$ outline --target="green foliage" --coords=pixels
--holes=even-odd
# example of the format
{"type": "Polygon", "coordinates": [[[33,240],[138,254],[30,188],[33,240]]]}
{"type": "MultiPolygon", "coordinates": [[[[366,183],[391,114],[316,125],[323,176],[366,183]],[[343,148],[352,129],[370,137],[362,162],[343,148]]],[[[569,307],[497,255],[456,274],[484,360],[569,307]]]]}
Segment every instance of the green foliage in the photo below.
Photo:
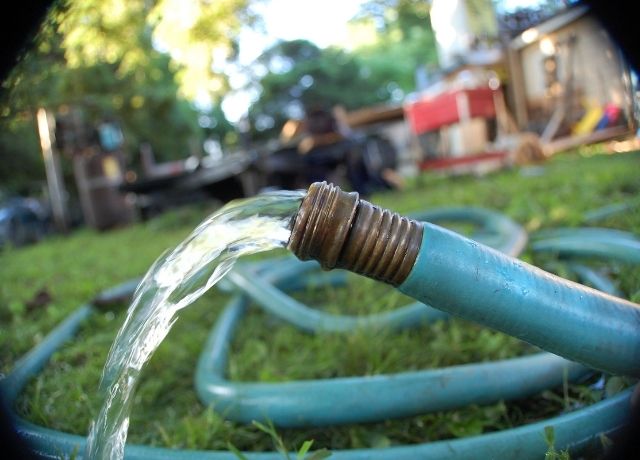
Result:
{"type": "Polygon", "coordinates": [[[348,110],[389,100],[389,93],[384,84],[373,78],[366,77],[361,63],[357,55],[336,48],[320,49],[315,45],[304,40],[277,43],[260,57],[260,62],[270,71],[259,80],[260,98],[250,107],[250,116],[261,137],[270,137],[278,132],[288,118],[300,119],[304,114],[305,109],[312,107],[330,108],[335,105],[343,105],[348,110]],[[354,91],[356,85],[358,90],[354,91]]]}
{"type": "Polygon", "coordinates": [[[198,11],[197,20],[188,29],[167,26],[167,21],[176,16],[164,9],[179,6],[187,9],[187,4],[176,5],[169,1],[152,2],[111,0],[107,1],[84,0],[59,2],[48,15],[31,50],[27,53],[2,85],[3,94],[0,100],[0,158],[3,164],[0,168],[0,179],[4,185],[15,189],[22,188],[29,181],[43,178],[39,148],[37,142],[34,114],[40,106],[61,113],[79,113],[86,125],[95,126],[106,119],[116,121],[123,127],[126,148],[135,162],[139,143],[149,142],[160,161],[187,157],[190,144],[200,145],[206,134],[221,139],[232,128],[217,105],[208,116],[216,122],[214,128],[204,131],[198,124],[199,114],[185,96],[190,94],[186,89],[224,87],[209,65],[204,73],[195,63],[178,59],[174,56],[194,56],[185,52],[185,48],[211,51],[216,46],[233,47],[233,30],[239,30],[239,20],[250,21],[252,16],[247,13],[247,0],[234,0],[203,3],[190,2],[198,11]],[[208,19],[217,19],[210,35],[202,35],[202,23],[208,19]],[[157,50],[152,40],[162,40],[166,46],[172,46],[173,55],[157,50]],[[179,44],[176,37],[184,37],[179,44]],[[225,14],[232,20],[224,21],[225,14]]]}
{"type": "Polygon", "coordinates": [[[0,119],[0,181],[5,189],[24,194],[34,192],[38,187],[37,178],[44,178],[44,164],[39,153],[40,149],[38,138],[30,114],[20,118],[0,119]]]}
{"type": "MultiPolygon", "coordinates": [[[[266,424],[254,421],[253,426],[270,437],[273,443],[275,450],[282,456],[283,460],[292,460],[290,453],[290,449],[286,446],[285,442],[278,433],[274,425],[270,422],[266,424]]],[[[304,441],[296,454],[295,460],[322,460],[331,456],[331,452],[326,449],[321,449],[307,455],[309,452],[313,444],[313,440],[304,441]]],[[[229,450],[241,460],[246,460],[246,457],[232,444],[228,444],[229,450]]]]}
{"type": "Polygon", "coordinates": [[[370,0],[361,5],[361,10],[356,19],[359,20],[366,19],[374,20],[378,28],[388,33],[398,30],[406,39],[417,29],[424,29],[429,21],[429,3],[421,0],[370,0]]]}
{"type": "Polygon", "coordinates": [[[360,47],[356,50],[362,61],[363,66],[371,77],[392,86],[388,89],[391,96],[405,94],[414,89],[414,78],[417,68],[424,66],[432,66],[437,64],[435,37],[431,26],[429,14],[429,3],[421,0],[370,0],[363,5],[359,14],[352,22],[356,25],[377,27],[378,35],[375,41],[360,47]]]}
{"type": "Polygon", "coordinates": [[[564,450],[559,452],[555,449],[555,434],[553,426],[546,426],[544,432],[545,440],[548,446],[548,450],[545,454],[545,460],[570,460],[570,456],[568,451],[564,450]]]}
{"type": "MultiPolygon", "coordinates": [[[[8,373],[14,362],[79,305],[103,289],[143,273],[163,250],[178,243],[209,210],[191,210],[125,229],[101,234],[85,230],[66,238],[56,238],[31,247],[0,253],[0,330],[0,372],[8,373]],[[53,296],[48,306],[32,308],[29,301],[43,288],[53,296]]],[[[335,334],[307,335],[257,309],[250,308],[232,344],[228,373],[233,380],[281,381],[295,379],[328,378],[432,368],[473,361],[505,358],[532,352],[533,348],[508,336],[458,320],[394,334],[383,331],[360,331],[346,336],[335,334]]],[[[501,210],[532,230],[545,227],[580,225],[583,213],[606,204],[624,201],[637,195],[640,154],[585,157],[574,155],[554,158],[544,166],[544,175],[533,177],[521,174],[522,170],[506,171],[480,179],[472,177],[446,178],[431,174],[420,177],[405,191],[374,195],[373,202],[405,213],[442,206],[475,205],[501,210]]],[[[199,402],[193,388],[194,368],[208,333],[229,296],[214,289],[185,311],[145,369],[135,397],[129,436],[130,442],[192,449],[273,450],[275,437],[256,426],[231,423],[199,402]]],[[[600,400],[607,391],[613,393],[631,382],[606,376],[606,390],[591,387],[592,381],[563,385],[526,399],[373,423],[306,429],[279,429],[275,434],[285,447],[314,455],[317,451],[420,443],[480,434],[530,423],[600,400]]],[[[43,372],[29,384],[16,409],[31,422],[68,432],[86,434],[91,418],[97,414],[101,400],[97,387],[107,352],[125,313],[121,310],[94,315],[76,338],[55,354],[43,372]]],[[[386,311],[408,302],[398,291],[353,276],[346,289],[311,288],[300,294],[300,300],[330,312],[361,314],[386,311]]],[[[640,267],[615,266],[611,276],[626,295],[639,291],[640,267]]],[[[608,217],[602,225],[640,233],[639,209],[608,217]]],[[[568,458],[557,446],[548,458],[568,458]]]]}
{"type": "Polygon", "coordinates": [[[229,56],[237,46],[237,36],[242,26],[254,23],[257,18],[249,7],[249,0],[218,0],[214,2],[203,2],[195,0],[159,0],[150,2],[145,0],[84,0],[64,3],[59,29],[63,39],[63,46],[68,64],[72,67],[84,67],[106,62],[117,65],[117,75],[122,76],[148,67],[150,45],[153,40],[170,52],[175,63],[182,94],[193,98],[200,89],[215,95],[226,89],[226,78],[213,70],[213,55],[215,50],[222,50],[229,56]]]}

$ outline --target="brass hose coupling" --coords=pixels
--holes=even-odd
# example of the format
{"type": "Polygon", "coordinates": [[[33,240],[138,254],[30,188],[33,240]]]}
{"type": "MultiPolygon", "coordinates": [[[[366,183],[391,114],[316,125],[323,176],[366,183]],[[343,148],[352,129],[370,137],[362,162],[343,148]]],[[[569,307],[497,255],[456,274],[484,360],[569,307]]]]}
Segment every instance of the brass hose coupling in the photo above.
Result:
{"type": "Polygon", "coordinates": [[[296,215],[292,221],[292,231],[287,247],[301,260],[317,260],[324,269],[342,268],[397,286],[401,284],[412,270],[420,248],[422,239],[422,224],[360,199],[358,193],[342,191],[339,187],[323,182],[316,182],[311,185],[296,215]]]}

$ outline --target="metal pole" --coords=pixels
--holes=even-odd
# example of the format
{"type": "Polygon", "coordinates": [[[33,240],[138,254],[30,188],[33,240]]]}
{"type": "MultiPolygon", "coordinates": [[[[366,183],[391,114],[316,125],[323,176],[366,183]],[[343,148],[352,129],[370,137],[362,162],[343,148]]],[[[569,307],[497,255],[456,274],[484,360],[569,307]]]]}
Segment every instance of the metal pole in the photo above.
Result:
{"type": "Polygon", "coordinates": [[[51,117],[44,108],[39,108],[37,114],[37,123],[47,180],[49,196],[52,208],[54,222],[58,230],[62,232],[66,232],[68,228],[67,220],[66,197],[66,192],[60,168],[59,157],[54,150],[52,141],[54,137],[54,122],[51,117]]]}

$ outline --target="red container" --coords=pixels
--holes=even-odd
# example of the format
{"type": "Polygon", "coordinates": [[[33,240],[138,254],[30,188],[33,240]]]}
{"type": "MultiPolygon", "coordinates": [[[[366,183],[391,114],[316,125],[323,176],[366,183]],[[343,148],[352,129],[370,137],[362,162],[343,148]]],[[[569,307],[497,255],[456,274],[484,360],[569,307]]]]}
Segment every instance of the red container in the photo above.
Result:
{"type": "Polygon", "coordinates": [[[477,117],[484,118],[491,118],[495,117],[494,91],[489,88],[477,88],[452,91],[440,94],[434,97],[413,102],[405,106],[405,117],[409,124],[413,133],[417,135],[432,131],[451,124],[477,117]]]}

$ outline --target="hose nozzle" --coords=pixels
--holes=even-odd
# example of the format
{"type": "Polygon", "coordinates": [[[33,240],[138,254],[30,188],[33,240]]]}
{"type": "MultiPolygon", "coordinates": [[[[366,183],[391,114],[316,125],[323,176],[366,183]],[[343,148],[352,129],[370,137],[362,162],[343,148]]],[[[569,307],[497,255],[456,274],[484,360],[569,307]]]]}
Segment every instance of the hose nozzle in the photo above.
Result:
{"type": "Polygon", "coordinates": [[[301,260],[317,259],[324,269],[343,268],[397,286],[403,282],[411,271],[419,251],[422,239],[422,227],[420,223],[378,207],[364,200],[359,200],[359,194],[343,192],[339,187],[323,182],[318,182],[311,185],[292,224],[292,232],[287,247],[301,260]]]}

